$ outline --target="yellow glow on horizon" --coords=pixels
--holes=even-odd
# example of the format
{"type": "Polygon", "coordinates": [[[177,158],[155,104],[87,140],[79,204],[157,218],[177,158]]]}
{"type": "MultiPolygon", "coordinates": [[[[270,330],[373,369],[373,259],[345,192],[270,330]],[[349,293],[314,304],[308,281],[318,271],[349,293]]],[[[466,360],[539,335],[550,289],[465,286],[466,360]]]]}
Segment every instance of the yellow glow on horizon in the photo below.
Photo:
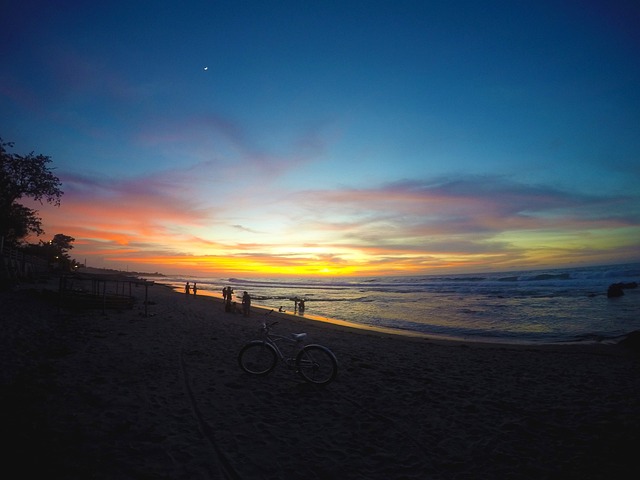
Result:
{"type": "Polygon", "coordinates": [[[354,274],[355,269],[351,266],[337,267],[333,266],[329,267],[321,263],[289,261],[284,261],[280,258],[268,258],[260,259],[228,256],[224,257],[193,256],[177,257],[168,257],[128,258],[118,258],[113,260],[120,262],[124,262],[164,266],[173,270],[179,269],[184,270],[195,270],[203,272],[234,273],[246,273],[254,275],[288,275],[303,276],[324,274],[339,275],[354,274]]]}
{"type": "Polygon", "coordinates": [[[165,250],[167,254],[158,253],[152,254],[136,248],[134,242],[127,244],[114,235],[106,242],[85,242],[84,249],[91,263],[92,255],[102,265],[112,265],[116,268],[134,268],[139,271],[155,271],[169,274],[268,277],[345,277],[366,276],[370,277],[519,270],[565,265],[617,263],[624,260],[637,238],[638,229],[617,229],[574,232],[552,231],[506,231],[492,238],[486,247],[479,243],[477,251],[428,251],[428,243],[424,251],[396,244],[389,247],[383,245],[301,244],[297,247],[294,243],[254,244],[249,243],[229,245],[201,242],[195,236],[189,246],[194,254],[183,253],[184,246],[181,239],[155,252],[165,250]],[[611,252],[619,252],[617,258],[611,252]],[[492,247],[494,241],[499,248],[492,247]]]}
{"type": "Polygon", "coordinates": [[[224,215],[217,216],[220,210],[194,204],[166,201],[154,192],[141,194],[136,187],[104,196],[100,192],[72,197],[63,209],[34,202],[32,206],[47,219],[46,230],[48,235],[61,232],[77,239],[71,257],[89,265],[177,274],[276,276],[317,276],[321,277],[419,275],[517,270],[575,265],[590,265],[638,261],[640,227],[615,218],[593,220],[581,215],[573,217],[516,215],[508,218],[494,214],[494,203],[481,196],[474,203],[465,195],[442,198],[430,194],[430,208],[417,201],[414,190],[399,189],[388,191],[348,189],[344,191],[324,192],[323,197],[332,208],[319,211],[318,215],[300,216],[296,204],[307,205],[304,197],[293,197],[291,208],[270,217],[272,210],[256,216],[251,202],[235,204],[233,220],[224,215]],[[476,222],[458,224],[460,211],[464,216],[475,211],[480,231],[472,230],[476,222]],[[387,212],[396,210],[402,214],[387,222],[387,212]],[[445,220],[448,214],[452,214],[450,226],[445,220]]]}
{"type": "Polygon", "coordinates": [[[259,277],[280,276],[293,276],[297,277],[316,276],[333,277],[354,276],[418,275],[450,270],[462,271],[483,264],[487,257],[473,258],[469,256],[431,256],[429,262],[417,255],[408,255],[395,258],[386,263],[378,261],[373,257],[368,258],[363,254],[359,262],[352,262],[335,256],[328,260],[321,258],[311,258],[300,256],[261,256],[255,257],[238,255],[216,256],[204,256],[200,255],[188,256],[142,257],[131,256],[112,258],[117,263],[130,265],[139,264],[141,269],[146,265],[153,265],[153,270],[158,271],[187,272],[197,272],[201,274],[231,275],[240,274],[259,277]]]}

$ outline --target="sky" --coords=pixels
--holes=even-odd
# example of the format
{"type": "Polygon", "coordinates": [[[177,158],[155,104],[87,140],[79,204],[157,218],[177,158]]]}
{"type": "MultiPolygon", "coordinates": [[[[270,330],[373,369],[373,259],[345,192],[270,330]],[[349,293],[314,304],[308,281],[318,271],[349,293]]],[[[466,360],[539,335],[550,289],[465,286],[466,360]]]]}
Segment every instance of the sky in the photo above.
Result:
{"type": "Polygon", "coordinates": [[[60,233],[76,238],[70,255],[88,266],[174,274],[268,276],[292,275],[359,276],[432,274],[564,267],[640,261],[640,4],[633,0],[435,1],[73,1],[26,0],[0,3],[0,138],[15,143],[12,153],[49,155],[64,192],[61,207],[24,203],[39,211],[46,235],[28,239],[32,244],[60,233]]]}

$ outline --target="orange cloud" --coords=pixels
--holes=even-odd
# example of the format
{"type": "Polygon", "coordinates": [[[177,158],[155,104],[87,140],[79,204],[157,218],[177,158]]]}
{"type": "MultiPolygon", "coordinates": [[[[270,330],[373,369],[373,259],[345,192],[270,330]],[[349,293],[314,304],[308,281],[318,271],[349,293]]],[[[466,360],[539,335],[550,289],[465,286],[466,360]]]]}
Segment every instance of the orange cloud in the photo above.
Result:
{"type": "Polygon", "coordinates": [[[241,273],[253,275],[368,275],[418,273],[442,269],[460,270],[554,265],[569,258],[574,262],[607,262],[638,246],[640,223],[631,210],[622,208],[626,215],[608,215],[608,205],[629,200],[596,197],[513,184],[500,179],[468,179],[464,181],[394,184],[378,188],[296,192],[269,196],[267,202],[255,197],[250,183],[226,197],[230,205],[218,204],[218,198],[203,202],[198,192],[204,184],[196,178],[203,170],[189,169],[118,181],[70,176],[62,207],[39,206],[48,234],[62,233],[76,237],[74,255],[79,259],[118,269],[126,265],[155,271],[241,273]]]}

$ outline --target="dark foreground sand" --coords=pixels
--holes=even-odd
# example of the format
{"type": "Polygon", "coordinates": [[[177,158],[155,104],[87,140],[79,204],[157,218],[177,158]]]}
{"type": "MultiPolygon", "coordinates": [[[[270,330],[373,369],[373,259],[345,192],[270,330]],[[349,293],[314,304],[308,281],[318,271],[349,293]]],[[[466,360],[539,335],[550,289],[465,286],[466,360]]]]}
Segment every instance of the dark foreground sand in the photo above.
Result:
{"type": "Polygon", "coordinates": [[[636,452],[640,438],[640,359],[620,346],[562,347],[487,346],[413,339],[348,329],[280,315],[279,333],[309,332],[310,340],[330,346],[338,357],[341,369],[335,382],[323,389],[308,386],[281,365],[269,377],[251,377],[240,370],[235,359],[242,344],[256,336],[262,313],[256,310],[250,318],[224,313],[221,300],[208,297],[186,298],[160,285],[150,287],[151,317],[145,318],[141,301],[128,311],[60,311],[44,300],[36,288],[0,293],[2,375],[0,385],[4,472],[17,468],[16,478],[37,478],[128,479],[449,479],[640,478],[636,452]]]}

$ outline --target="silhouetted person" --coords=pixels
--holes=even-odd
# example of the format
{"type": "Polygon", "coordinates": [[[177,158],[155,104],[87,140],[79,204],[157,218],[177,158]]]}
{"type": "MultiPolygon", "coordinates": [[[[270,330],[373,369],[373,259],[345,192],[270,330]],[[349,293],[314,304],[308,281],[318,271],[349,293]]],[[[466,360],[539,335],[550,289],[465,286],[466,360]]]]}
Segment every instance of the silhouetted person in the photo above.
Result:
{"type": "Polygon", "coordinates": [[[304,299],[300,299],[298,302],[298,309],[300,314],[304,314],[305,308],[305,303],[304,299]]]}
{"type": "Polygon", "coordinates": [[[188,281],[185,286],[185,292],[186,296],[189,296],[190,292],[190,284],[188,281]]]}
{"type": "Polygon", "coordinates": [[[250,313],[251,299],[249,294],[245,291],[242,298],[242,303],[243,315],[247,317],[250,313]]]}
{"type": "Polygon", "coordinates": [[[197,293],[197,285],[195,281],[192,288],[193,294],[195,297],[197,293]]]}
{"type": "MultiPolygon", "coordinates": [[[[225,311],[228,312],[232,312],[232,291],[231,287],[226,287],[225,302],[225,311]]],[[[233,310],[235,310],[234,307],[233,310]]]]}

